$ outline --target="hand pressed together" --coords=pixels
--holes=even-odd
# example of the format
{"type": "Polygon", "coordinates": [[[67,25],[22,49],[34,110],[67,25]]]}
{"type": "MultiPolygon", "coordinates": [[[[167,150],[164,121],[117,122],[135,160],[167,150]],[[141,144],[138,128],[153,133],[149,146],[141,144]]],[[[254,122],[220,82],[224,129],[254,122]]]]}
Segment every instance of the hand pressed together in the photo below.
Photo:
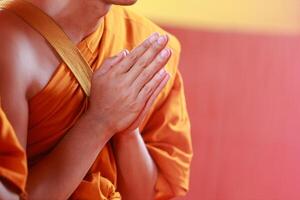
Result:
{"type": "Polygon", "coordinates": [[[168,81],[171,76],[165,71],[164,67],[170,58],[172,51],[166,47],[169,38],[165,35],[159,36],[156,32],[140,45],[130,52],[124,50],[114,57],[106,59],[99,70],[94,73],[92,81],[92,87],[90,99],[90,106],[88,112],[95,119],[100,121],[113,133],[125,131],[131,131],[137,128],[155,100],[168,81]]]}

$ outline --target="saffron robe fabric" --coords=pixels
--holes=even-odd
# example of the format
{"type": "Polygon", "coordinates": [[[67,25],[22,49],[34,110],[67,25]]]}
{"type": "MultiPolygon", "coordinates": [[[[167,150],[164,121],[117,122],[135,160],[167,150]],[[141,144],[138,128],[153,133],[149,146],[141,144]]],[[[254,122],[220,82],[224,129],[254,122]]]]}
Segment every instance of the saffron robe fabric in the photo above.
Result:
{"type": "Polygon", "coordinates": [[[8,187],[12,186],[14,188],[10,188],[24,197],[25,193],[25,188],[27,173],[27,166],[26,155],[24,150],[18,140],[13,129],[4,112],[1,107],[1,101],[0,103],[0,177],[2,181],[9,183],[8,187]]]}
{"type": "MultiPolygon", "coordinates": [[[[167,71],[173,76],[156,101],[149,114],[140,127],[141,133],[149,151],[158,168],[159,174],[156,186],[156,199],[168,199],[175,196],[183,195],[188,191],[190,166],[192,154],[190,131],[190,124],[185,102],[182,80],[178,68],[180,46],[175,37],[171,36],[169,46],[173,51],[173,55],[167,66],[167,71]]],[[[89,102],[77,81],[63,62],[58,67],[45,87],[29,101],[29,122],[27,152],[29,166],[37,162],[53,149],[86,110],[89,102]]],[[[98,29],[77,45],[80,51],[91,67],[93,71],[99,68],[104,59],[112,56],[124,49],[133,49],[152,33],[157,32],[166,34],[166,32],[148,20],[124,8],[117,6],[113,6],[105,17],[98,29]]],[[[72,195],[70,199],[92,199],[96,200],[111,199],[120,199],[121,195],[117,191],[117,169],[112,146],[109,142],[101,152],[84,179],[72,195]]]]}

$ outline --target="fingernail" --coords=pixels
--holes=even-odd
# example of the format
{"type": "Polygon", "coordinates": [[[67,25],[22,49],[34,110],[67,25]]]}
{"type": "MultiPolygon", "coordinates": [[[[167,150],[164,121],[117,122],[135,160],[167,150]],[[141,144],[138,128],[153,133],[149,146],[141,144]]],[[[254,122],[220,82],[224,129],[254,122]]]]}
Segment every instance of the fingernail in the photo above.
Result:
{"type": "Polygon", "coordinates": [[[129,54],[129,50],[125,49],[124,52],[125,50],[125,55],[128,55],[129,54]]]}
{"type": "Polygon", "coordinates": [[[170,50],[168,49],[164,49],[160,54],[160,55],[162,58],[166,58],[169,57],[170,53],[170,50]]]}
{"type": "Polygon", "coordinates": [[[167,39],[168,38],[164,35],[163,35],[159,37],[157,41],[159,43],[157,44],[161,44],[160,45],[165,43],[167,39]]]}
{"type": "Polygon", "coordinates": [[[166,71],[163,67],[159,72],[158,74],[161,76],[165,74],[166,72],[166,71]]]}
{"type": "Polygon", "coordinates": [[[156,33],[152,34],[149,38],[149,41],[152,43],[157,40],[158,36],[158,33],[156,33]]]}

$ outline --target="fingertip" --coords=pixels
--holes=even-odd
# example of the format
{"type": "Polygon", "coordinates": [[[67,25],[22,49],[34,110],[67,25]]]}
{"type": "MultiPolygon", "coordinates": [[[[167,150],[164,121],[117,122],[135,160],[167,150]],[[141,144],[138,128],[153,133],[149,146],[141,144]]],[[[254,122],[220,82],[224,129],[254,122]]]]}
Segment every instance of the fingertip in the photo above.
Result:
{"type": "Polygon", "coordinates": [[[121,51],[116,55],[106,60],[106,61],[109,65],[113,65],[119,62],[125,57],[126,57],[126,50],[123,50],[121,51]]]}
{"type": "Polygon", "coordinates": [[[173,50],[171,48],[167,47],[165,48],[168,52],[170,58],[173,53],[173,50]]]}
{"type": "Polygon", "coordinates": [[[172,49],[167,47],[166,49],[168,53],[166,57],[166,62],[168,62],[171,58],[173,54],[173,50],[172,49]]]}
{"type": "Polygon", "coordinates": [[[154,33],[150,35],[148,39],[150,43],[152,43],[156,41],[158,39],[159,35],[157,32],[154,32],[154,33]]]}
{"type": "Polygon", "coordinates": [[[120,52],[114,57],[112,58],[115,60],[119,60],[127,56],[129,52],[126,48],[125,50],[123,50],[120,52]]]}
{"type": "Polygon", "coordinates": [[[159,55],[160,56],[162,61],[166,61],[170,59],[172,51],[171,53],[171,50],[168,48],[166,48],[162,50],[159,55]]]}
{"type": "Polygon", "coordinates": [[[126,54],[126,50],[127,49],[123,50],[119,53],[119,57],[125,57],[127,53],[126,54]]]}
{"type": "Polygon", "coordinates": [[[124,52],[125,50],[125,56],[126,56],[130,53],[129,50],[125,49],[124,52]]]}
{"type": "Polygon", "coordinates": [[[168,34],[164,34],[163,36],[165,37],[165,44],[167,45],[169,41],[170,37],[168,34]]]}

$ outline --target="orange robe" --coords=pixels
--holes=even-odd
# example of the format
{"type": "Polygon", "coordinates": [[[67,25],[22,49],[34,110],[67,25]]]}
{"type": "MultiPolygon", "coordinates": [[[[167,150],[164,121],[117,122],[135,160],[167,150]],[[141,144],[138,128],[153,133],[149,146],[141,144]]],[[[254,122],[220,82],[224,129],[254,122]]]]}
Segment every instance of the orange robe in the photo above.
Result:
{"type": "MultiPolygon", "coordinates": [[[[174,54],[167,66],[167,70],[171,73],[172,79],[158,98],[150,113],[140,128],[142,135],[150,153],[158,168],[159,174],[156,186],[156,199],[167,199],[176,196],[184,195],[188,191],[189,179],[189,172],[192,155],[189,120],[186,108],[181,77],[177,67],[179,61],[180,47],[179,42],[171,35],[169,47],[173,50],[174,54]]],[[[29,102],[29,124],[27,153],[30,164],[37,162],[46,154],[50,152],[86,110],[88,101],[73,75],[65,65],[61,63],[46,86],[35,96],[29,102]]],[[[167,33],[146,19],[118,6],[113,6],[97,30],[77,45],[93,70],[98,69],[104,59],[114,55],[124,49],[131,49],[135,47],[153,32],[167,33]]],[[[120,194],[116,192],[117,178],[116,162],[114,158],[112,146],[109,142],[101,152],[86,176],[71,197],[71,199],[93,199],[97,200],[108,199],[120,199],[120,194]]]]}
{"type": "Polygon", "coordinates": [[[13,188],[10,188],[17,192],[24,197],[25,193],[25,186],[27,174],[27,163],[25,153],[16,136],[13,129],[10,124],[7,118],[0,105],[0,176],[1,180],[4,180],[10,184],[13,188]]]}

